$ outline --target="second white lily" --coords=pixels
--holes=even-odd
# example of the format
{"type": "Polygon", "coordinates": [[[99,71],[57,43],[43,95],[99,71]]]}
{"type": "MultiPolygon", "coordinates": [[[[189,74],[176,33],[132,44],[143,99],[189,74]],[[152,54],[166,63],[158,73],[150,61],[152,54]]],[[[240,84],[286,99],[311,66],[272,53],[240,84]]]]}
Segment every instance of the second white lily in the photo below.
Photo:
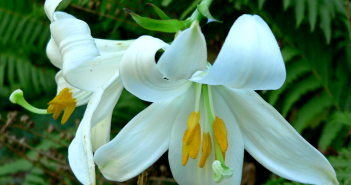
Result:
{"type": "Polygon", "coordinates": [[[213,66],[208,70],[206,58],[207,57],[206,42],[198,24],[195,22],[190,28],[183,31],[170,46],[159,39],[147,36],[140,37],[129,48],[122,60],[120,71],[123,82],[127,90],[143,100],[155,102],[131,120],[113,140],[97,150],[94,157],[96,163],[103,174],[108,180],[125,181],[137,175],[154,163],[159,157],[169,150],[168,157],[173,176],[179,184],[240,184],[244,153],[244,148],[260,163],[275,174],[288,179],[309,184],[338,184],[334,170],[324,156],[299,135],[287,121],[270,105],[263,100],[254,90],[267,90],[280,88],[285,81],[286,73],[284,63],[276,39],[268,26],[259,16],[243,15],[234,23],[222,48],[213,66]],[[155,63],[155,53],[160,49],[166,50],[159,61],[155,63]]]}

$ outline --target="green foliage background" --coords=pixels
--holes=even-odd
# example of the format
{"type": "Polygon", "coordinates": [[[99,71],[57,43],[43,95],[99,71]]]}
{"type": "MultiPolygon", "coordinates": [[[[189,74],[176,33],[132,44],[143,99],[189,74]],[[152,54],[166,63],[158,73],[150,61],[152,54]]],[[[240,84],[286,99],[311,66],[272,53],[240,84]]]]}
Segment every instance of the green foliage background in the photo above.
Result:
{"type": "MultiPolygon", "coordinates": [[[[214,17],[224,23],[210,23],[202,22],[202,29],[207,41],[209,50],[209,60],[213,62],[220,49],[233,22],[242,14],[258,14],[269,24],[281,47],[287,71],[287,78],[283,87],[275,91],[264,91],[258,92],[285,117],[304,138],[326,155],[335,169],[341,184],[351,184],[351,146],[350,142],[351,128],[351,41],[351,31],[344,0],[214,0],[210,10],[214,17]]],[[[77,119],[82,119],[84,107],[78,108],[68,122],[63,126],[48,115],[34,115],[9,102],[8,97],[13,90],[21,88],[28,101],[35,106],[45,108],[56,92],[54,77],[57,70],[47,59],[45,51],[46,45],[50,37],[49,22],[43,10],[43,0],[0,0],[0,99],[1,127],[5,126],[7,113],[16,110],[21,111],[14,125],[7,128],[8,134],[17,138],[26,138],[26,142],[34,149],[23,149],[21,156],[21,145],[9,142],[2,134],[0,138],[3,142],[0,146],[0,184],[77,184],[69,170],[65,170],[49,159],[41,160],[40,151],[45,153],[55,151],[63,161],[67,162],[67,146],[70,140],[69,134],[75,134],[77,119]],[[26,129],[33,122],[22,120],[24,114],[28,114],[36,126],[26,129]],[[50,171],[54,171],[60,174],[59,178],[51,180],[50,171]],[[34,163],[22,156],[37,160],[34,163]],[[38,136],[36,132],[46,137],[38,136]]],[[[153,18],[157,18],[155,12],[145,3],[152,3],[164,10],[171,18],[182,19],[187,18],[201,1],[169,0],[64,0],[58,9],[67,12],[89,23],[93,37],[119,40],[134,39],[142,35],[151,35],[170,42],[174,39],[172,34],[149,31],[139,27],[122,8],[127,8],[142,16],[153,18]]],[[[135,115],[149,104],[139,100],[125,91],[113,114],[112,137],[135,115]]],[[[296,184],[272,175],[246,154],[245,160],[256,164],[256,184],[296,184]]],[[[99,181],[99,184],[110,184],[111,182],[99,181]]]]}

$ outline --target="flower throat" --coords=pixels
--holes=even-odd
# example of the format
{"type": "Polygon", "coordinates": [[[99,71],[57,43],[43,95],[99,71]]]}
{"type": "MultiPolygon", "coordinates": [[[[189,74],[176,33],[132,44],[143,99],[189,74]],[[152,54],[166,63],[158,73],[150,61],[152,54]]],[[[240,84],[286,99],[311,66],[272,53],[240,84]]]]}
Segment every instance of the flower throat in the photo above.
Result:
{"type": "Polygon", "coordinates": [[[203,168],[212,151],[212,145],[214,145],[215,153],[215,160],[212,164],[212,167],[215,173],[213,177],[214,181],[218,183],[226,178],[230,178],[233,174],[233,170],[225,165],[225,155],[228,148],[227,131],[224,121],[215,114],[213,107],[212,97],[211,86],[196,83],[196,90],[195,111],[191,112],[187,124],[188,129],[184,132],[182,148],[183,155],[182,156],[182,165],[184,166],[187,164],[189,156],[193,159],[196,159],[200,150],[201,144],[201,140],[202,142],[202,154],[199,163],[199,167],[203,168]],[[204,124],[204,131],[202,134],[202,140],[201,139],[200,112],[199,110],[200,100],[203,99],[205,107],[205,112],[201,114],[205,114],[204,120],[201,120],[204,124]]]}

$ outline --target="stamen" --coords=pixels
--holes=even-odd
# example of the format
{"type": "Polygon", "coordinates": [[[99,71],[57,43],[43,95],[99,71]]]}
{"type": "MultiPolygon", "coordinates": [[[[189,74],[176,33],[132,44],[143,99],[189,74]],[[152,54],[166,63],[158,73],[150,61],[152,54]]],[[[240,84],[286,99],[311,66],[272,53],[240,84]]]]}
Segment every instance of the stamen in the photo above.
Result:
{"type": "Polygon", "coordinates": [[[220,147],[222,152],[226,152],[228,147],[227,132],[226,126],[225,125],[222,119],[221,119],[216,116],[214,121],[213,123],[213,127],[214,133],[220,147]]]}
{"type": "Polygon", "coordinates": [[[185,141],[187,145],[191,145],[190,144],[192,141],[194,137],[195,133],[195,129],[199,124],[200,116],[200,112],[197,112],[197,113],[194,111],[190,114],[187,124],[189,132],[189,133],[186,138],[185,141]]]}
{"type": "Polygon", "coordinates": [[[207,159],[210,155],[212,150],[212,146],[211,137],[208,131],[206,134],[204,131],[203,135],[202,152],[202,154],[199,165],[200,168],[203,168],[205,164],[207,159]]]}
{"type": "Polygon", "coordinates": [[[182,159],[182,165],[185,166],[188,160],[189,156],[189,145],[186,145],[185,139],[188,134],[188,130],[187,129],[184,133],[183,139],[182,152],[183,152],[182,159]]]}
{"type": "Polygon", "coordinates": [[[195,129],[195,135],[190,145],[189,153],[191,158],[196,159],[198,155],[200,149],[201,143],[201,128],[199,124],[198,124],[195,129]]]}
{"type": "Polygon", "coordinates": [[[18,89],[11,93],[9,100],[13,103],[16,104],[18,104],[29,111],[38,114],[48,114],[46,109],[39,109],[29,104],[25,99],[23,95],[23,91],[19,89],[18,89]]]}
{"type": "Polygon", "coordinates": [[[199,124],[197,124],[197,125],[195,128],[193,133],[190,133],[188,128],[185,132],[184,131],[182,150],[183,153],[182,158],[182,165],[185,166],[188,160],[189,156],[189,154],[191,158],[196,159],[198,155],[200,149],[201,143],[201,128],[199,124]],[[189,134],[193,134],[191,143],[189,144],[186,143],[186,138],[187,138],[189,134]]]}
{"type": "Polygon", "coordinates": [[[56,120],[63,111],[64,110],[65,110],[64,114],[61,120],[61,124],[62,124],[66,123],[69,118],[72,114],[75,109],[77,103],[75,99],[74,97],[73,99],[73,93],[69,91],[71,90],[69,88],[65,88],[60,91],[60,92],[53,100],[48,103],[49,106],[47,110],[47,113],[53,113],[53,119],[56,120]]]}

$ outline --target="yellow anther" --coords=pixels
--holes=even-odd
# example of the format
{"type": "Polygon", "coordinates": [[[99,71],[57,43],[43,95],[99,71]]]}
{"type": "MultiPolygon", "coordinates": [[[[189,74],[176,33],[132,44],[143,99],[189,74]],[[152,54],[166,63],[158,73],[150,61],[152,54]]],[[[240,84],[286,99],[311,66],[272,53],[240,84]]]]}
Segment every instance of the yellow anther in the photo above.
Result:
{"type": "Polygon", "coordinates": [[[188,133],[188,131],[187,129],[184,133],[183,139],[182,150],[183,153],[182,158],[182,165],[185,166],[188,160],[189,156],[189,145],[186,145],[185,140],[188,133]]]}
{"type": "Polygon", "coordinates": [[[212,150],[212,146],[211,137],[208,131],[206,134],[204,131],[203,135],[202,152],[202,154],[199,165],[200,168],[203,168],[205,164],[207,159],[210,155],[212,150]]]}
{"type": "Polygon", "coordinates": [[[201,128],[199,124],[195,127],[195,128],[193,133],[191,133],[187,130],[184,132],[182,150],[183,154],[182,159],[182,165],[185,166],[188,160],[189,156],[189,154],[191,158],[196,159],[198,155],[200,149],[201,143],[201,128]],[[185,141],[188,136],[188,134],[194,134],[193,138],[190,144],[188,145],[185,141]]]}
{"type": "Polygon", "coordinates": [[[224,123],[222,119],[221,119],[216,116],[214,121],[213,124],[213,128],[215,136],[221,149],[221,150],[223,153],[227,151],[228,145],[227,135],[227,130],[224,123]]]}
{"type": "Polygon", "coordinates": [[[188,119],[187,125],[188,127],[189,133],[185,139],[186,144],[189,145],[192,141],[195,135],[195,133],[197,125],[199,125],[200,116],[200,112],[197,112],[197,114],[194,110],[190,115],[188,119]]]}
{"type": "Polygon", "coordinates": [[[194,159],[196,159],[198,155],[200,149],[201,143],[201,128],[199,124],[195,127],[194,135],[193,139],[190,145],[189,152],[190,157],[194,159]]]}
{"type": "Polygon", "coordinates": [[[53,113],[53,119],[56,120],[63,111],[65,109],[64,114],[62,118],[61,123],[62,124],[66,123],[69,118],[75,109],[77,103],[75,99],[74,99],[72,95],[73,95],[69,88],[64,88],[64,89],[60,91],[60,92],[53,100],[48,103],[49,106],[47,110],[47,113],[53,113]]]}

